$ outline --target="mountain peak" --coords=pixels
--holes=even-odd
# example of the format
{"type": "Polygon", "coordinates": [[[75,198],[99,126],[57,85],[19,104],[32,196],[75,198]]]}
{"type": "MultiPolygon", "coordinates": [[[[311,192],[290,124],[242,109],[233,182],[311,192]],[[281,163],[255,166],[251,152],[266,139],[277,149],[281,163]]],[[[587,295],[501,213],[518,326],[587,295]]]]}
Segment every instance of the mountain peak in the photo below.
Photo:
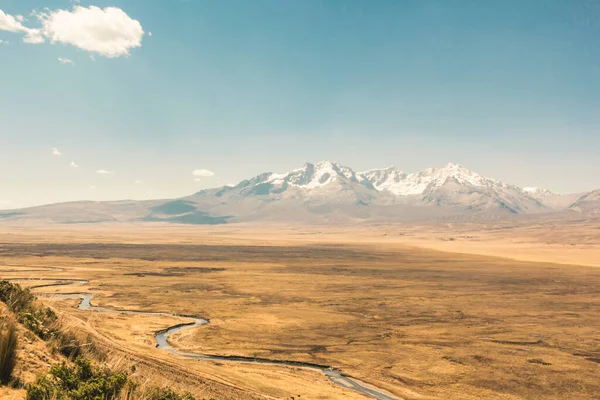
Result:
{"type": "Polygon", "coordinates": [[[340,164],[325,160],[315,164],[306,162],[303,167],[295,169],[290,172],[282,174],[272,174],[263,182],[277,186],[292,186],[305,189],[314,189],[325,186],[333,182],[338,180],[355,179],[355,174],[351,169],[340,164]]]}
{"type": "Polygon", "coordinates": [[[460,164],[457,164],[450,162],[443,167],[437,169],[441,171],[446,171],[447,173],[454,174],[473,174],[478,175],[460,164]]]}
{"type": "Polygon", "coordinates": [[[449,169],[465,169],[462,165],[453,163],[452,162],[448,162],[444,168],[449,169]]]}
{"type": "Polygon", "coordinates": [[[399,173],[403,172],[393,165],[387,166],[389,167],[378,169],[372,169],[362,172],[358,173],[362,175],[378,172],[399,172],[399,173]]]}
{"type": "Polygon", "coordinates": [[[332,162],[328,160],[323,160],[316,164],[317,167],[321,167],[334,168],[332,167],[339,165],[336,163],[332,162]]]}
{"type": "Polygon", "coordinates": [[[554,195],[554,193],[549,190],[543,188],[535,187],[523,187],[522,190],[527,194],[536,197],[546,197],[554,195]]]}

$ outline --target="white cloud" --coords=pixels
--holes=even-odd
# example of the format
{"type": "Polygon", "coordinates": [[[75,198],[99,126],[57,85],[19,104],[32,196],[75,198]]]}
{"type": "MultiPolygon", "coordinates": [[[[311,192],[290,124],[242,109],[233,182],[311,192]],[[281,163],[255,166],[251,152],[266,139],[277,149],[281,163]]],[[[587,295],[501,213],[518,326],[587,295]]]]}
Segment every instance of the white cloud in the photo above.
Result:
{"type": "Polygon", "coordinates": [[[52,154],[57,156],[61,156],[63,154],[56,148],[52,148],[52,154]]]}
{"type": "Polygon", "coordinates": [[[73,161],[70,163],[70,167],[75,168],[79,168],[79,165],[77,164],[73,161]]]}
{"type": "Polygon", "coordinates": [[[129,55],[132,48],[140,47],[144,32],[140,22],[129,17],[122,9],[115,7],[107,7],[103,9],[95,6],[85,7],[75,5],[72,10],[55,10],[36,14],[42,25],[41,33],[53,43],[70,44],[83,50],[111,58],[129,55]]]}
{"type": "Polygon", "coordinates": [[[59,43],[72,45],[86,51],[110,58],[128,56],[133,48],[141,47],[144,31],[140,22],[130,17],[121,9],[117,7],[107,7],[103,9],[96,6],[85,7],[75,4],[71,10],[59,9],[33,13],[42,24],[42,28],[29,28],[23,24],[24,18],[20,16],[13,16],[0,10],[0,31],[6,31],[24,34],[23,42],[35,44],[43,43],[48,39],[51,44],[59,43]]]}
{"type": "Polygon", "coordinates": [[[1,39],[0,40],[0,45],[7,45],[9,42],[5,40],[1,39]]]}
{"type": "Polygon", "coordinates": [[[204,169],[197,169],[192,172],[192,174],[193,176],[198,177],[211,177],[215,175],[215,173],[211,171],[204,169]]]}
{"type": "Polygon", "coordinates": [[[58,61],[63,64],[69,64],[74,65],[74,63],[71,59],[61,58],[63,57],[58,57],[58,61]]]}
{"type": "Polygon", "coordinates": [[[94,56],[95,55],[89,55],[90,60],[95,61],[96,60],[94,56]]]}
{"type": "Polygon", "coordinates": [[[112,174],[115,172],[101,169],[96,172],[99,174],[112,174]]]}
{"type": "Polygon", "coordinates": [[[38,29],[30,29],[24,39],[22,40],[26,43],[33,44],[38,44],[43,43],[46,41],[45,40],[41,33],[38,29]]]}
{"type": "Polygon", "coordinates": [[[150,36],[152,36],[152,32],[150,32],[152,31],[148,32],[148,36],[152,37],[150,36]]]}
{"type": "Polygon", "coordinates": [[[98,188],[96,186],[92,185],[90,185],[89,188],[91,190],[95,190],[98,188]]]}
{"type": "Polygon", "coordinates": [[[139,184],[144,183],[140,180],[136,180],[135,179],[134,184],[139,184]]]}
{"type": "Polygon", "coordinates": [[[6,31],[16,33],[24,33],[25,35],[23,41],[27,43],[37,44],[38,43],[43,43],[45,40],[41,33],[40,29],[35,29],[29,28],[23,25],[24,18],[20,15],[14,16],[7,14],[0,10],[0,31],[6,31]]]}

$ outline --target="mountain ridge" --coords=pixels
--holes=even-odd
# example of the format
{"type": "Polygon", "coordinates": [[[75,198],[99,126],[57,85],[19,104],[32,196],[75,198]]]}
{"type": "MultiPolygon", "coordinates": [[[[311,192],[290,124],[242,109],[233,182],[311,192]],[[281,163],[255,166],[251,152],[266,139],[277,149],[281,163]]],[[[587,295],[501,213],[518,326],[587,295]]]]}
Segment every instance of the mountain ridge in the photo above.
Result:
{"type": "Polygon", "coordinates": [[[449,163],[442,167],[426,169],[408,174],[393,166],[359,172],[337,162],[322,161],[315,164],[309,163],[285,173],[264,172],[237,184],[201,190],[191,195],[176,199],[108,202],[71,202],[0,212],[0,221],[26,220],[31,219],[62,223],[142,221],[200,224],[214,224],[266,220],[291,220],[336,222],[351,221],[400,221],[446,217],[459,218],[497,218],[522,215],[543,214],[561,211],[595,216],[598,203],[595,192],[561,195],[545,189],[528,187],[523,188],[478,174],[459,164],[449,163]]]}

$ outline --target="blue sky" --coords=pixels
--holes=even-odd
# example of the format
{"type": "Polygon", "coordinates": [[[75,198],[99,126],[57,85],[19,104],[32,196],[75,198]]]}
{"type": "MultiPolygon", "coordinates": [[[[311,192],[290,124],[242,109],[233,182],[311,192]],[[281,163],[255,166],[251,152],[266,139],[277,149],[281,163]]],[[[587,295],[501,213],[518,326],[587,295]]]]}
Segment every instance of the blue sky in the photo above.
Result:
{"type": "Polygon", "coordinates": [[[83,1],[1,0],[0,9],[6,15],[23,15],[22,27],[0,30],[1,81],[0,208],[82,199],[164,198],[187,195],[203,188],[233,183],[264,171],[285,172],[308,161],[333,160],[361,170],[394,165],[408,172],[453,161],[485,175],[523,186],[540,186],[563,192],[600,189],[600,1],[590,0],[387,0],[220,0],[112,0],[83,1]],[[131,29],[123,33],[129,42],[115,45],[113,32],[86,42],[84,31],[55,16],[79,16],[74,7],[98,6],[92,15],[102,23],[106,6],[118,8],[131,29]],[[22,39],[39,33],[44,43],[24,43],[22,39]],[[212,170],[215,176],[193,177],[192,170],[212,170]],[[46,26],[32,11],[46,13],[46,26]],[[54,147],[63,155],[51,154],[54,147]]]}

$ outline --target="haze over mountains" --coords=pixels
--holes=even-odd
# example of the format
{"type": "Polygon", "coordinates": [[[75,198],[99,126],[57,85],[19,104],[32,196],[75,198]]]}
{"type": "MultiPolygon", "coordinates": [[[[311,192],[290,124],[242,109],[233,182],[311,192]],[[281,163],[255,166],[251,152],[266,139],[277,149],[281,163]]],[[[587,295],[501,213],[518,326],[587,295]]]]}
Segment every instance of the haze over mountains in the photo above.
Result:
{"type": "Polygon", "coordinates": [[[155,221],[194,224],[216,224],[236,222],[271,220],[323,223],[376,221],[399,221],[458,218],[497,218],[555,214],[567,217],[571,216],[600,217],[600,190],[575,194],[556,194],[541,188],[523,188],[482,176],[459,165],[450,163],[441,168],[429,168],[409,175],[394,167],[358,172],[346,166],[327,161],[316,164],[310,163],[284,174],[268,172],[243,181],[236,185],[204,190],[183,198],[168,200],[101,202],[71,202],[0,212],[0,221],[31,221],[67,223],[155,221]]]}

